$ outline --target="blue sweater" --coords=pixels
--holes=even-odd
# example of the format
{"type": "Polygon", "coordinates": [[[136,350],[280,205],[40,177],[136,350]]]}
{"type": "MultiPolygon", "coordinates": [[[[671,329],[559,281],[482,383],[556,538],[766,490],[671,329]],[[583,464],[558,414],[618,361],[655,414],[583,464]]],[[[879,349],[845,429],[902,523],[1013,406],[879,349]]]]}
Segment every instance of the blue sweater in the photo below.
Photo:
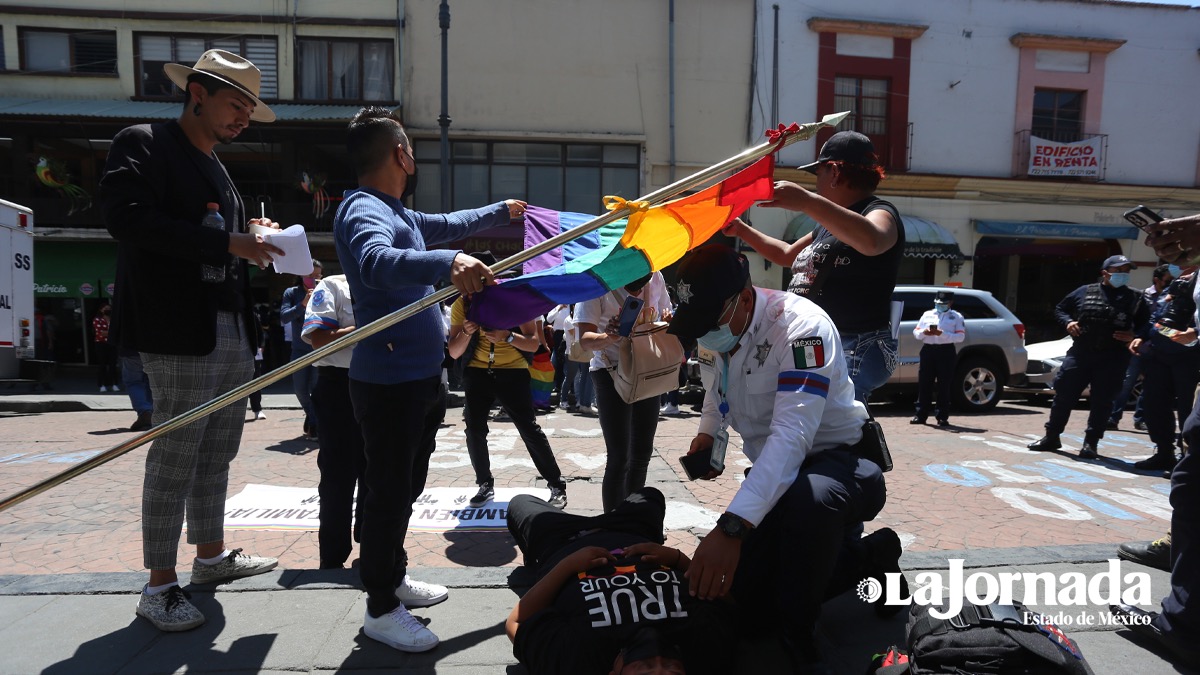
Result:
{"type": "MultiPolygon", "coordinates": [[[[434,283],[449,280],[450,267],[459,250],[427,250],[428,245],[459,240],[480,230],[510,223],[508,206],[502,202],[487,207],[444,214],[425,214],[408,209],[395,197],[367,188],[346,191],[334,221],[335,248],[353,297],[356,324],[361,327],[432,294],[434,283]]],[[[396,384],[435,377],[441,373],[446,335],[440,307],[435,305],[364,340],[355,347],[349,377],[374,384],[396,384]]]]}

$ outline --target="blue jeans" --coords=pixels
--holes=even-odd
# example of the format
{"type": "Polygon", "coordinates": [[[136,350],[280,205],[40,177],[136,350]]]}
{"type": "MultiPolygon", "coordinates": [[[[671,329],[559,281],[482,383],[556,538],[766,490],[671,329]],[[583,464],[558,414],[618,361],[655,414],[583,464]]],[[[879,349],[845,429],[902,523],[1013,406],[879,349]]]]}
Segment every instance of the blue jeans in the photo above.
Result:
{"type": "Polygon", "coordinates": [[[892,338],[890,327],[873,331],[858,333],[842,333],[840,337],[845,354],[849,375],[854,385],[856,399],[866,404],[872,391],[885,383],[897,366],[897,358],[898,341],[892,338]]]}
{"type": "Polygon", "coordinates": [[[143,370],[140,356],[135,352],[133,356],[120,356],[122,382],[134,410],[139,413],[153,411],[152,395],[149,384],[149,379],[143,370]]]}
{"type": "MultiPolygon", "coordinates": [[[[294,392],[305,414],[305,429],[311,428],[312,432],[316,434],[318,427],[318,417],[312,399],[312,394],[316,385],[318,374],[315,366],[308,366],[297,371],[291,375],[294,392]]],[[[292,344],[291,360],[294,361],[312,351],[312,347],[301,340],[295,340],[292,344]]]]}
{"type": "Polygon", "coordinates": [[[564,380],[560,390],[560,400],[559,405],[564,408],[575,405],[586,407],[591,406],[594,400],[593,384],[589,370],[589,364],[563,359],[564,367],[564,380]]]}
{"type": "MultiPolygon", "coordinates": [[[[1123,416],[1124,411],[1134,388],[1143,370],[1143,356],[1135,353],[1131,358],[1125,374],[1124,382],[1115,399],[1109,421],[1113,423],[1119,423],[1123,416]]],[[[1142,397],[1137,400],[1133,418],[1135,424],[1144,420],[1144,411],[1142,397]]]]}

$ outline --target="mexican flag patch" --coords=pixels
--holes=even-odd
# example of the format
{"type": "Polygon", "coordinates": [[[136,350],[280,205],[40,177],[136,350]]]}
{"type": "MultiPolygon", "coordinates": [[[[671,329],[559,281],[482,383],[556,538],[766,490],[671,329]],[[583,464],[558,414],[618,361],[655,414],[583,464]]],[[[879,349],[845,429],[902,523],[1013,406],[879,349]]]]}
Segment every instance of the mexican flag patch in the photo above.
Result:
{"type": "Polygon", "coordinates": [[[826,355],[822,338],[818,337],[798,339],[791,344],[793,354],[794,366],[799,369],[822,368],[826,363],[826,355]]]}

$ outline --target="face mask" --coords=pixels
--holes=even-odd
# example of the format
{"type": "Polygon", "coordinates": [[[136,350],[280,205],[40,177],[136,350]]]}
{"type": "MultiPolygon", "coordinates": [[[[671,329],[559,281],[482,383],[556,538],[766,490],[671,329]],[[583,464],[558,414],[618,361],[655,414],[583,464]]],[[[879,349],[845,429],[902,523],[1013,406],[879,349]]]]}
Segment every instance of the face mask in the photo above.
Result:
{"type": "Polygon", "coordinates": [[[414,169],[412,173],[408,175],[405,187],[400,197],[401,201],[406,200],[415,193],[418,183],[418,175],[417,168],[414,161],[414,169]]]}
{"type": "Polygon", "coordinates": [[[943,304],[935,304],[935,309],[939,314],[947,312],[949,309],[949,305],[943,304]]]}
{"type": "Polygon", "coordinates": [[[1129,273],[1121,272],[1117,272],[1115,273],[1110,273],[1108,281],[1109,281],[1110,285],[1116,288],[1125,287],[1129,280],[1129,273]]]}
{"type": "MultiPolygon", "coordinates": [[[[733,334],[729,324],[722,324],[697,339],[698,344],[708,350],[720,353],[726,353],[738,344],[739,336],[733,334]]],[[[738,297],[735,301],[732,314],[736,314],[736,310],[737,306],[740,301],[740,293],[738,297]]]]}
{"type": "Polygon", "coordinates": [[[1176,265],[1168,265],[1168,274],[1173,278],[1177,278],[1181,275],[1181,270],[1180,266],[1176,265]]]}
{"type": "Polygon", "coordinates": [[[631,294],[639,292],[649,281],[653,275],[647,275],[624,286],[624,289],[631,294]]]}

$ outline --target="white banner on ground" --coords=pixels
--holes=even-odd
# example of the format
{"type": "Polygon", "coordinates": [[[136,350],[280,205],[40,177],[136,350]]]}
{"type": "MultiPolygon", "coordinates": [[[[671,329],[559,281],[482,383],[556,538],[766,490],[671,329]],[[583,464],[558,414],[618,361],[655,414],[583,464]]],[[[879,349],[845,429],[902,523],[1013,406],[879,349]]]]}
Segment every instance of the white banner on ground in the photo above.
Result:
{"type": "Polygon", "coordinates": [[[1062,143],[1031,136],[1028,175],[1033,176],[1069,176],[1098,178],[1100,174],[1101,141],[1099,137],[1071,143],[1062,143]]]}
{"type": "MultiPolygon", "coordinates": [[[[409,527],[410,531],[433,532],[456,530],[502,531],[506,529],[507,504],[515,495],[523,493],[549,499],[549,490],[536,488],[497,488],[495,498],[480,508],[468,507],[469,498],[476,493],[476,487],[458,488],[427,488],[414,504],[414,510],[409,527]]],[[[319,498],[316,488],[290,487],[248,484],[243,491],[227,500],[225,514],[225,529],[296,530],[317,530],[319,526],[319,498]]]]}

